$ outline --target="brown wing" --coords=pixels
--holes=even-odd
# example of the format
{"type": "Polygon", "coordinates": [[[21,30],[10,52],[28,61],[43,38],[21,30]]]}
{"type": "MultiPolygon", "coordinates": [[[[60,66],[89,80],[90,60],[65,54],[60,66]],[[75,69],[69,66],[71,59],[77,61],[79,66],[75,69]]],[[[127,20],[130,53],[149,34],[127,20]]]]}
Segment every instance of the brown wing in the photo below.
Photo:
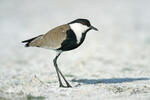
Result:
{"type": "Polygon", "coordinates": [[[52,49],[56,49],[60,47],[61,47],[61,43],[66,39],[66,32],[69,28],[69,25],[67,24],[63,25],[62,25],[55,28],[49,31],[44,35],[40,37],[39,37],[31,42],[30,45],[31,46],[36,46],[46,48],[52,49]]]}

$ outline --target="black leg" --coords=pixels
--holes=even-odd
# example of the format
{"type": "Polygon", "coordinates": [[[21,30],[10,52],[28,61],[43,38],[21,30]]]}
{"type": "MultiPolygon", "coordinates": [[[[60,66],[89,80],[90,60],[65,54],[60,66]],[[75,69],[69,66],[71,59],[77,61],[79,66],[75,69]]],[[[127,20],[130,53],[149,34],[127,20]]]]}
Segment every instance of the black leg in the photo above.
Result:
{"type": "Polygon", "coordinates": [[[62,73],[58,67],[58,70],[60,74],[66,83],[67,87],[72,87],[65,78],[63,74],[62,73]]]}
{"type": "Polygon", "coordinates": [[[62,77],[64,80],[67,86],[68,87],[72,87],[65,78],[64,76],[58,67],[57,62],[57,58],[60,56],[61,52],[59,53],[58,54],[55,58],[54,61],[54,65],[56,69],[57,74],[60,86],[61,87],[66,87],[62,84],[60,76],[61,74],[62,77]],[[60,73],[60,75],[58,74],[60,73]]]}
{"type": "Polygon", "coordinates": [[[64,87],[64,85],[63,85],[58,71],[57,60],[57,59],[61,53],[59,53],[54,59],[53,61],[56,71],[58,77],[59,85],[60,87],[64,87]]]}

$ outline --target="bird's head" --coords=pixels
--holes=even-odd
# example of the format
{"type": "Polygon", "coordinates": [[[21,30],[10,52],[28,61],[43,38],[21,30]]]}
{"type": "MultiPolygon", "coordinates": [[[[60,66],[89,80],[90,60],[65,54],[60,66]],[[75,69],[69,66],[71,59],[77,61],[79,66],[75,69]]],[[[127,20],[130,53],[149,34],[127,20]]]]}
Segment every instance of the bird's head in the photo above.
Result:
{"type": "Polygon", "coordinates": [[[86,19],[77,19],[73,21],[69,23],[68,23],[73,31],[78,32],[84,33],[85,32],[92,29],[96,31],[98,31],[98,29],[91,25],[90,21],[86,19]]]}

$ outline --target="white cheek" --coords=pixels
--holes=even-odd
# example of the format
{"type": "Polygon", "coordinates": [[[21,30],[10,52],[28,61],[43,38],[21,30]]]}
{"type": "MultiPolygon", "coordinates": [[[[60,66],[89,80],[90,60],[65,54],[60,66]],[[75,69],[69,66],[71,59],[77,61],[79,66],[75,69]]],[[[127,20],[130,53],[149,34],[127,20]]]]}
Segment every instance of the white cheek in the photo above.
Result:
{"type": "Polygon", "coordinates": [[[70,24],[71,29],[72,29],[75,34],[77,39],[77,43],[79,43],[81,39],[82,35],[82,33],[83,33],[89,28],[85,25],[83,25],[79,23],[72,23],[74,24],[70,24]]]}

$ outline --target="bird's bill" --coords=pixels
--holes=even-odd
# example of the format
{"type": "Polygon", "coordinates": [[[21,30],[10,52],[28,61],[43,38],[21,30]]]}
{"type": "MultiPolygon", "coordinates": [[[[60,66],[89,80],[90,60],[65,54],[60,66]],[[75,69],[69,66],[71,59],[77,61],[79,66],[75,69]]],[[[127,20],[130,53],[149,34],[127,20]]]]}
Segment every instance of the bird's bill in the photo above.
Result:
{"type": "Polygon", "coordinates": [[[90,28],[96,31],[98,31],[98,29],[93,26],[90,26],[90,28]]]}

